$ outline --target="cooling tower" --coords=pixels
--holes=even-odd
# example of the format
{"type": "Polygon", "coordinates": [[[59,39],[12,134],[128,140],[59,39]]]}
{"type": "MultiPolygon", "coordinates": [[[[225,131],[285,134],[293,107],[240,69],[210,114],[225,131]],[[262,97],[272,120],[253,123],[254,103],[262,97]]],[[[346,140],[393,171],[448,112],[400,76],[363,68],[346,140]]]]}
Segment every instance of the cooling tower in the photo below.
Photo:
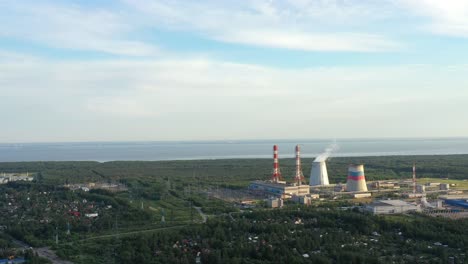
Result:
{"type": "Polygon", "coordinates": [[[314,161],[312,164],[311,174],[310,179],[310,186],[318,186],[329,185],[329,183],[327,169],[325,161],[314,161]]]}
{"type": "Polygon", "coordinates": [[[364,165],[350,165],[348,169],[347,186],[347,191],[350,192],[364,192],[368,191],[365,179],[364,169],[364,165]]]}

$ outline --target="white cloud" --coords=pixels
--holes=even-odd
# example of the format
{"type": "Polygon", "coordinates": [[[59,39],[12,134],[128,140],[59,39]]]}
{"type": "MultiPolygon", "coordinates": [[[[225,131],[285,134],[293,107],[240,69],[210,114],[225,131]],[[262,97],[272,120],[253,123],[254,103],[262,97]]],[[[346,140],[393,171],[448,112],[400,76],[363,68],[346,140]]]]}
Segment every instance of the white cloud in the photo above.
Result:
{"type": "MultiPolygon", "coordinates": [[[[447,130],[442,132],[438,127],[434,136],[452,136],[450,128],[460,125],[468,97],[465,65],[449,68],[426,65],[414,65],[387,67],[332,67],[288,70],[252,65],[229,63],[204,59],[188,59],[182,60],[138,61],[126,60],[72,62],[37,61],[28,63],[0,62],[0,93],[4,102],[0,105],[2,119],[9,129],[0,131],[0,137],[6,141],[68,140],[139,140],[204,139],[243,138],[277,138],[286,135],[290,138],[399,136],[427,135],[432,126],[439,126],[434,120],[443,119],[447,130]],[[14,130],[24,123],[49,132],[38,138],[33,130],[14,130]],[[291,127],[301,127],[296,132],[291,127]],[[458,111],[453,111],[454,106],[459,107],[458,111]]],[[[456,130],[468,132],[468,127],[456,130]]]]}
{"type": "Polygon", "coordinates": [[[127,17],[122,13],[114,12],[109,10],[84,8],[77,5],[61,5],[56,3],[52,4],[37,2],[30,2],[6,1],[0,4],[0,37],[13,38],[21,39],[38,43],[57,48],[94,51],[113,54],[135,56],[145,56],[158,54],[159,50],[153,45],[141,41],[131,40],[126,36],[136,29],[132,24],[126,21],[127,17]]]}
{"type": "Polygon", "coordinates": [[[408,9],[413,13],[417,15],[426,17],[430,19],[430,23],[425,27],[432,32],[438,34],[464,37],[468,37],[468,1],[462,0],[451,0],[447,1],[433,0],[396,0],[401,7],[408,9]]]}
{"type": "Polygon", "coordinates": [[[361,52],[392,51],[400,49],[402,45],[384,35],[366,32],[369,23],[380,20],[389,15],[385,7],[390,4],[375,5],[367,3],[340,1],[259,1],[255,0],[243,1],[159,1],[123,0],[143,14],[148,21],[158,27],[165,27],[174,30],[191,30],[215,40],[231,43],[310,51],[352,51],[361,52]]]}
{"type": "Polygon", "coordinates": [[[245,30],[234,32],[226,32],[219,36],[214,37],[217,39],[228,42],[238,43],[278,48],[282,48],[309,51],[347,51],[370,52],[397,50],[401,48],[401,44],[389,40],[379,35],[348,33],[317,33],[313,34],[302,32],[273,31],[269,30],[256,31],[245,30]]]}

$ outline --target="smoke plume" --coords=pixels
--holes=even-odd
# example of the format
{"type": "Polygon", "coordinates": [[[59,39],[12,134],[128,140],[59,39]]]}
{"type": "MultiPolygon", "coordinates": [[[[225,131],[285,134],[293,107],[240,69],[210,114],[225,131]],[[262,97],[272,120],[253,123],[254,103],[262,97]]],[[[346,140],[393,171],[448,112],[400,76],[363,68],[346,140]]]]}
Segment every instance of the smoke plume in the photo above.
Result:
{"type": "Polygon", "coordinates": [[[324,152],[320,154],[320,155],[315,158],[314,162],[322,162],[327,160],[333,152],[338,150],[339,148],[338,144],[335,142],[331,144],[324,150],[324,152]]]}

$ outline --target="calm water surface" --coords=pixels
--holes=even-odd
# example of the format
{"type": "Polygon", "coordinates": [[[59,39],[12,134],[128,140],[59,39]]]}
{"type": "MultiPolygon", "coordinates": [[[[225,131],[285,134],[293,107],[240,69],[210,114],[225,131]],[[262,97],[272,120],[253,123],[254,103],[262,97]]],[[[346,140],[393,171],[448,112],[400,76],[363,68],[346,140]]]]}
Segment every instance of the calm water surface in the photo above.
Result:
{"type": "MultiPolygon", "coordinates": [[[[0,144],[0,162],[15,161],[101,161],[99,162],[118,160],[171,160],[204,159],[253,158],[271,158],[272,144],[278,144],[281,158],[293,157],[295,144],[302,144],[302,157],[315,157],[333,142],[329,140],[278,140],[276,141],[226,141],[170,142],[102,142],[70,143],[35,143],[13,144],[0,144]]],[[[396,155],[426,155],[449,154],[468,154],[468,138],[460,139],[360,139],[336,140],[339,149],[332,156],[373,156],[396,155]]]]}

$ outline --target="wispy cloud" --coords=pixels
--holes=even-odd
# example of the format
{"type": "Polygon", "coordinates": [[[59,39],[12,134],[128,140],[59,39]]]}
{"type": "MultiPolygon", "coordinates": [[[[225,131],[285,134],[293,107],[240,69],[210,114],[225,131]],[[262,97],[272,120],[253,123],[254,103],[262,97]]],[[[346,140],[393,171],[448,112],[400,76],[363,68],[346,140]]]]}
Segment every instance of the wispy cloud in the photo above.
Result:
{"type": "Polygon", "coordinates": [[[455,36],[464,37],[468,37],[468,1],[462,0],[438,1],[440,0],[397,0],[396,2],[402,7],[407,9],[414,14],[425,17],[430,19],[425,27],[425,29],[437,34],[455,36]]]}
{"type": "Polygon", "coordinates": [[[351,4],[346,1],[258,1],[254,0],[242,1],[179,1],[157,1],[125,0],[126,3],[147,16],[148,21],[160,27],[165,27],[174,30],[191,30],[215,40],[231,43],[308,51],[351,51],[360,52],[393,51],[400,49],[403,45],[385,35],[367,32],[365,25],[372,21],[383,19],[386,12],[382,12],[387,4],[378,7],[370,4],[363,5],[358,3],[351,4]],[[380,17],[375,15],[375,10],[379,11],[380,17]]]}
{"type": "Polygon", "coordinates": [[[21,39],[34,42],[56,48],[95,51],[113,54],[135,56],[144,56],[158,54],[158,48],[154,45],[135,40],[129,40],[127,34],[132,33],[134,29],[132,24],[126,22],[126,17],[121,13],[111,11],[97,8],[91,9],[72,4],[62,5],[55,2],[51,3],[43,2],[22,2],[5,0],[0,5],[0,37],[21,39]]]}
{"type": "Polygon", "coordinates": [[[362,52],[395,51],[401,49],[401,44],[387,39],[379,35],[351,33],[312,33],[301,32],[261,30],[262,31],[243,30],[235,32],[225,32],[213,38],[228,42],[268,47],[310,51],[349,51],[362,52]]]}

